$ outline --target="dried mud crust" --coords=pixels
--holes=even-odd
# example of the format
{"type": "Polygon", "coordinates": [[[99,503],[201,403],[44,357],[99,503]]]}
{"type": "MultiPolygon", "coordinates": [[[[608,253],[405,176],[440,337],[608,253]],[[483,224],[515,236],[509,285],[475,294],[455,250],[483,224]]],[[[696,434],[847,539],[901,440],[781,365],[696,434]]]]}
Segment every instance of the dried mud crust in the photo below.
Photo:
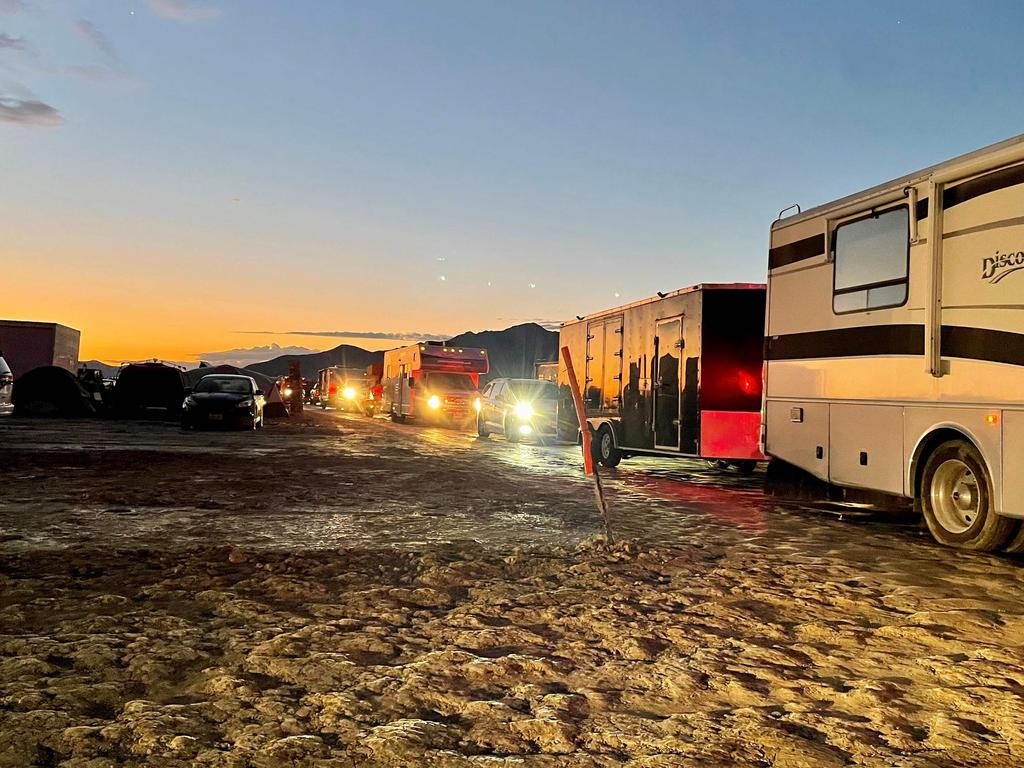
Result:
{"type": "Polygon", "coordinates": [[[84,551],[6,557],[0,578],[0,765],[137,766],[696,766],[700,765],[877,766],[1019,765],[1024,758],[1024,740],[1019,723],[1024,685],[1021,614],[992,610],[988,601],[894,585],[851,564],[803,563],[688,547],[648,550],[624,543],[608,551],[594,546],[501,554],[463,544],[414,553],[366,549],[293,553],[204,548],[175,553],[84,551]]]}

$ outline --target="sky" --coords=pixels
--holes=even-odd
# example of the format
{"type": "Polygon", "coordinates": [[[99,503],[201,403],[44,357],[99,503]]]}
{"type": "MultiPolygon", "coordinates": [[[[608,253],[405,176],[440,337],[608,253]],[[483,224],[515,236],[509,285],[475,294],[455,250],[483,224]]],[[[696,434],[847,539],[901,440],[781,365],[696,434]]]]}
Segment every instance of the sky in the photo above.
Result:
{"type": "Polygon", "coordinates": [[[0,0],[0,317],[59,322],[82,330],[82,359],[262,359],[285,349],[325,349],[346,341],[370,348],[534,321],[548,324],[698,282],[764,281],[769,223],[792,202],[810,207],[1019,133],[1024,125],[1024,92],[1019,39],[1024,29],[1024,4],[1017,2],[577,2],[566,0],[391,2],[228,0],[0,0]]]}

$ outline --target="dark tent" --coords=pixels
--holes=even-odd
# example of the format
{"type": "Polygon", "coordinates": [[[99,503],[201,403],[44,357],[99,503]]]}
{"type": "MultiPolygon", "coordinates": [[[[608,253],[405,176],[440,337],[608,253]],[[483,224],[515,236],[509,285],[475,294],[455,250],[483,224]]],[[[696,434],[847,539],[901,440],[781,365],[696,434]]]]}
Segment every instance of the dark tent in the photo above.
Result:
{"type": "Polygon", "coordinates": [[[177,368],[158,362],[128,364],[120,369],[114,389],[115,408],[119,416],[129,418],[162,417],[175,417],[180,413],[185,394],[184,374],[177,368]]]}
{"type": "Polygon", "coordinates": [[[81,387],[74,374],[64,368],[56,366],[44,366],[30,370],[15,381],[12,396],[15,416],[56,416],[71,417],[95,415],[95,409],[87,392],[81,387]]]}
{"type": "Polygon", "coordinates": [[[216,374],[243,375],[254,379],[265,397],[264,416],[270,418],[287,417],[288,413],[275,379],[248,368],[240,368],[225,364],[211,367],[208,363],[201,363],[199,368],[185,372],[186,385],[193,389],[204,376],[216,374]]]}

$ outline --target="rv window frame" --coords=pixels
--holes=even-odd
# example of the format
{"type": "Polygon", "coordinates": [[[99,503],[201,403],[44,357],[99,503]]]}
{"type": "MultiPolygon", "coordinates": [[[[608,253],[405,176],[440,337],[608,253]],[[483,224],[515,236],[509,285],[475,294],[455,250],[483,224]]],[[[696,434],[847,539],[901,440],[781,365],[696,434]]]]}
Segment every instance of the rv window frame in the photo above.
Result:
{"type": "Polygon", "coordinates": [[[829,260],[832,265],[832,310],[834,315],[838,316],[862,313],[903,307],[909,302],[910,262],[910,207],[905,201],[897,204],[883,207],[873,207],[866,212],[836,221],[830,222],[829,245],[829,260]],[[845,226],[874,218],[901,209],[907,209],[907,232],[905,254],[905,274],[903,278],[878,281],[841,289],[836,289],[836,240],[838,230],[845,226]],[[904,284],[906,289],[902,302],[842,311],[835,310],[835,299],[837,295],[845,295],[873,289],[893,286],[904,284]]]}

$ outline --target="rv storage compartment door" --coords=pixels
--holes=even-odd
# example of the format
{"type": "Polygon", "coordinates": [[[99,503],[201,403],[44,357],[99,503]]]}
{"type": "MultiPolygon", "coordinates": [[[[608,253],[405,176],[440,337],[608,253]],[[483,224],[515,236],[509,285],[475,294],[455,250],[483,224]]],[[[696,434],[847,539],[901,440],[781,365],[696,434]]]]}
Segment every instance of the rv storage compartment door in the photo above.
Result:
{"type": "Polygon", "coordinates": [[[1002,495],[999,511],[1008,516],[1024,518],[1024,412],[1005,410],[1000,414],[1001,419],[1003,440],[1001,484],[997,484],[997,488],[1001,486],[1002,495]]]}
{"type": "Polygon", "coordinates": [[[766,452],[806,471],[823,480],[828,480],[829,409],[827,403],[769,400],[766,404],[766,452]]]}
{"type": "Polygon", "coordinates": [[[830,407],[830,440],[831,446],[829,463],[830,481],[836,484],[872,489],[899,495],[903,495],[903,408],[899,406],[872,405],[848,403],[833,403],[830,407]]]}

